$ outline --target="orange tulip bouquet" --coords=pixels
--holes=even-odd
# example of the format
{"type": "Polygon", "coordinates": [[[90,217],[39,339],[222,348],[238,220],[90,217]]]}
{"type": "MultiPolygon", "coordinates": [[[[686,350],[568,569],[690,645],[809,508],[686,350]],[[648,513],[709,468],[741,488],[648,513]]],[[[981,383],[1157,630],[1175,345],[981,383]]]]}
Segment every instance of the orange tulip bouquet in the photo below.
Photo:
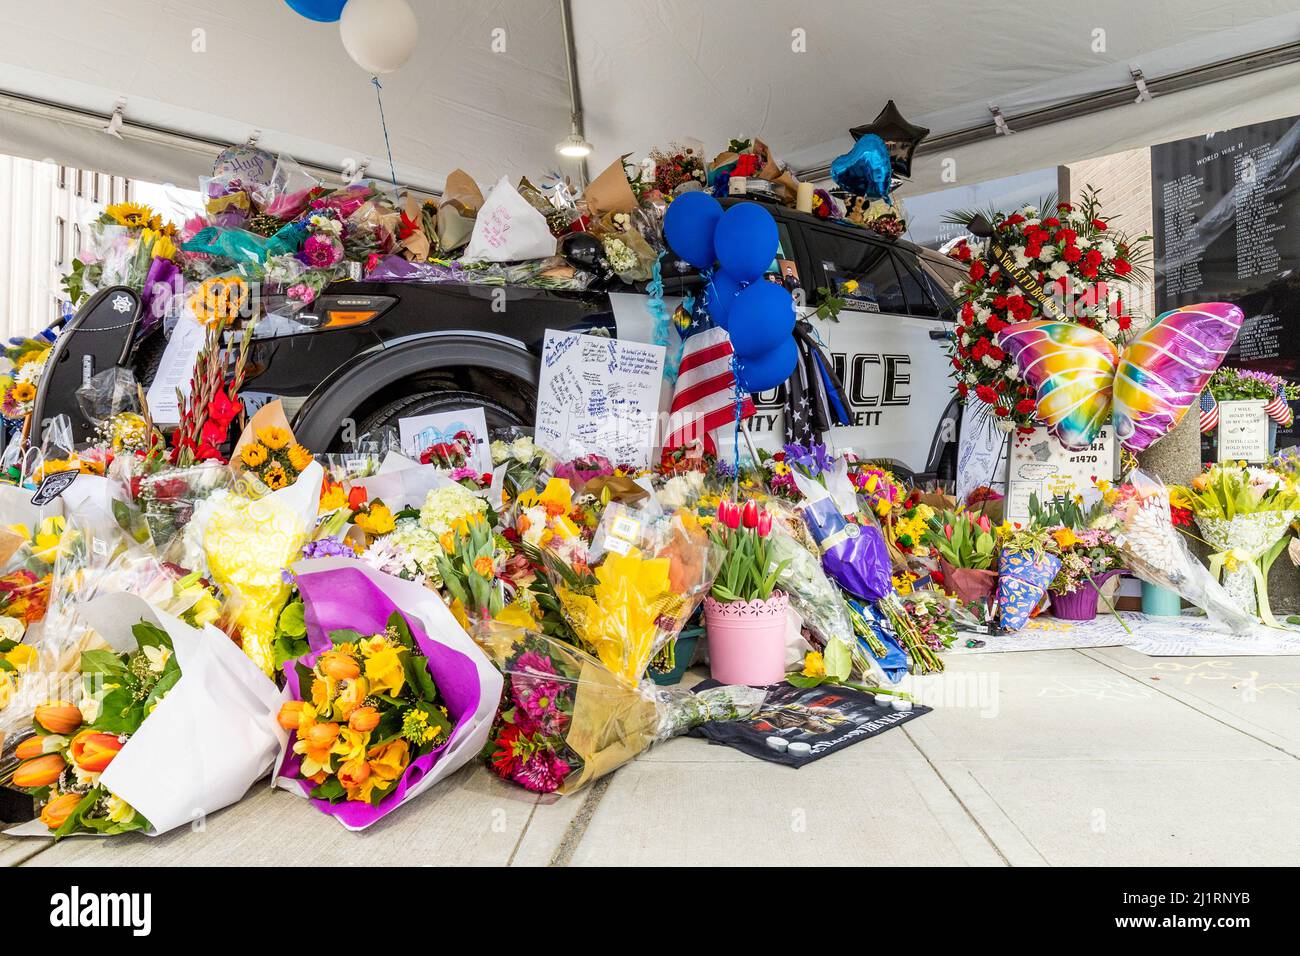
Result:
{"type": "Polygon", "coordinates": [[[293,565],[303,602],[308,653],[284,666],[289,700],[279,709],[279,724],[292,735],[279,763],[277,785],[301,796],[351,830],[362,830],[423,792],[481,752],[500,696],[502,679],[435,592],[415,582],[399,579],[347,558],[319,558],[293,565]]]}
{"type": "Polygon", "coordinates": [[[233,643],[213,627],[195,628],[132,595],[118,592],[88,602],[85,613],[98,623],[108,647],[82,652],[79,681],[61,689],[66,695],[35,707],[32,724],[35,733],[18,742],[15,754],[20,760],[8,785],[29,791],[40,803],[39,818],[8,832],[17,835],[53,835],[56,840],[74,834],[109,835],[140,830],[155,835],[196,820],[242,798],[250,786],[270,769],[284,737],[274,722],[281,693],[233,643]]]}

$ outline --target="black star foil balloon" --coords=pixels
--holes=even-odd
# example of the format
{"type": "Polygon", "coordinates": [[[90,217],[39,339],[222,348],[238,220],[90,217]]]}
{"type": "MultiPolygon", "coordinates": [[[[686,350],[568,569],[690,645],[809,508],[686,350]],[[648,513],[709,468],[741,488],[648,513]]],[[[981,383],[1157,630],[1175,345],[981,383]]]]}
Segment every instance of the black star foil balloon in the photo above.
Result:
{"type": "Polygon", "coordinates": [[[884,141],[888,149],[895,174],[910,178],[913,152],[929,133],[929,129],[908,122],[898,110],[892,98],[873,122],[850,130],[855,140],[873,132],[884,141]]]}

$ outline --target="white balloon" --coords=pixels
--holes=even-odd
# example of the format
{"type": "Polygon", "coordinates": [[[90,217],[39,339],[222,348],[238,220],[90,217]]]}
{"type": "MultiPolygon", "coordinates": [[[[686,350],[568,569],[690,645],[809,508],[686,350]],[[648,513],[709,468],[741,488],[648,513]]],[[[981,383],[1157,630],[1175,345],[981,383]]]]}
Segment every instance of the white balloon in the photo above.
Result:
{"type": "Polygon", "coordinates": [[[350,57],[363,69],[372,74],[382,74],[396,71],[411,57],[418,40],[418,22],[407,0],[348,0],[340,16],[339,25],[341,40],[350,57]]]}

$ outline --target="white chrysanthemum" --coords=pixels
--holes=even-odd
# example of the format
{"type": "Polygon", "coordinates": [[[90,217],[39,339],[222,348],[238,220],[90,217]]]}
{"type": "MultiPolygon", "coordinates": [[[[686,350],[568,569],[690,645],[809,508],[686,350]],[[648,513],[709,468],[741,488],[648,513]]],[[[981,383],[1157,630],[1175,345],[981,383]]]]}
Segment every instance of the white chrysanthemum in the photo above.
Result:
{"type": "Polygon", "coordinates": [[[1045,244],[1041,249],[1038,257],[1041,262],[1052,262],[1058,257],[1058,250],[1056,246],[1049,244],[1045,244]]]}
{"type": "Polygon", "coordinates": [[[984,355],[981,361],[984,365],[990,369],[996,370],[1001,366],[1002,362],[989,355],[984,355]]]}
{"type": "Polygon", "coordinates": [[[1069,271],[1069,265],[1063,260],[1058,260],[1048,268],[1047,273],[1052,279],[1059,279],[1067,275],[1069,271]]]}
{"type": "Polygon", "coordinates": [[[1110,259],[1116,255],[1117,250],[1113,241],[1107,239],[1099,242],[1097,248],[1105,258],[1110,259]]]}
{"type": "Polygon", "coordinates": [[[1016,366],[1013,364],[1007,369],[1006,374],[1008,378],[1014,381],[1019,379],[1019,371],[1016,366]]]}
{"type": "Polygon", "coordinates": [[[1113,339],[1118,337],[1120,330],[1117,320],[1109,319],[1102,324],[1102,332],[1108,339],[1113,339]]]}

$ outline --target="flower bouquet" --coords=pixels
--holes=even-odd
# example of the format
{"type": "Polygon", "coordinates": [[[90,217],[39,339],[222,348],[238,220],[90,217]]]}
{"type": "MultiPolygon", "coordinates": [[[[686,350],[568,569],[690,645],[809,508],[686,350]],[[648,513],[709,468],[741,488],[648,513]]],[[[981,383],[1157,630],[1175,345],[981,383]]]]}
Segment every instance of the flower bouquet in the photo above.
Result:
{"type": "Polygon", "coordinates": [[[765,698],[764,690],[723,685],[697,695],[678,688],[657,688],[649,682],[632,683],[577,647],[534,631],[495,622],[475,630],[475,638],[505,676],[504,692],[486,752],[488,765],[499,776],[535,792],[570,794],[629,761],[653,745],[681,734],[708,720],[741,719],[755,714],[765,698]]]}
{"type": "Polygon", "coordinates": [[[226,595],[240,604],[235,617],[245,653],[268,675],[274,672],[274,644],[277,618],[292,589],[281,573],[311,536],[316,522],[324,469],[313,460],[292,485],[255,498],[253,488],[215,492],[204,501],[188,525],[186,534],[201,547],[209,576],[226,595]]]}
{"type": "Polygon", "coordinates": [[[787,564],[772,557],[772,515],[751,499],[742,506],[725,499],[718,504],[717,518],[709,533],[715,550],[721,555],[721,564],[704,604],[711,674],[721,682],[767,686],[779,682],[785,674],[785,640],[789,599],[784,591],[774,589],[787,564]]]}
{"type": "Polygon", "coordinates": [[[1300,511],[1300,491],[1291,477],[1267,468],[1228,463],[1213,465],[1193,480],[1190,486],[1180,490],[1208,544],[1217,551],[1210,558],[1210,570],[1221,581],[1231,600],[1244,612],[1259,615],[1269,626],[1277,626],[1269,605],[1267,582],[1268,571],[1285,546],[1285,537],[1289,527],[1300,511]]]}
{"type": "Polygon", "coordinates": [[[303,599],[310,653],[285,668],[286,686],[292,700],[281,709],[280,722],[291,729],[291,743],[280,760],[276,784],[310,799],[315,807],[353,831],[363,829],[431,787],[479,753],[487,738],[502,688],[501,677],[433,592],[344,558],[300,562],[293,567],[303,599]]]}
{"type": "Polygon", "coordinates": [[[273,722],[281,694],[233,644],[213,628],[193,628],[131,593],[110,593],[90,601],[83,609],[109,647],[85,650],[80,659],[80,687],[67,697],[34,708],[35,735],[19,742],[12,785],[28,789],[43,802],[39,819],[8,832],[23,835],[113,834],[141,829],[155,836],[238,801],[270,767],[284,737],[273,722]]]}
{"type": "Polygon", "coordinates": [[[1029,527],[1044,529],[1050,534],[1056,550],[1061,555],[1061,567],[1049,587],[1053,613],[1056,617],[1067,620],[1091,620],[1095,618],[1101,589],[1107,580],[1122,571],[1123,561],[1110,530],[1114,520],[1103,496],[1087,509],[1069,497],[1061,496],[1051,499],[1042,507],[1035,494],[1030,501],[1029,527]]]}
{"type": "MultiPolygon", "coordinates": [[[[1010,214],[986,215],[993,228],[993,241],[1003,247],[1019,266],[1037,279],[1068,316],[1065,320],[1096,330],[1112,342],[1122,342],[1134,322],[1123,286],[1142,277],[1150,237],[1130,237],[1113,228],[1102,212],[1098,194],[1089,187],[1079,203],[1058,203],[1053,210],[1026,206],[1010,214]]],[[[1011,324],[1050,318],[1033,296],[1025,295],[1008,272],[987,260],[983,250],[961,241],[949,254],[969,267],[968,277],[952,288],[961,305],[952,360],[957,391],[964,398],[972,393],[989,406],[1001,428],[1028,430],[1035,424],[1036,406],[1033,389],[1018,375],[1014,361],[996,342],[996,335],[1011,324]]],[[[966,226],[979,214],[974,211],[956,212],[952,221],[966,226]]]]}
{"type": "Polygon", "coordinates": [[[993,526],[987,516],[964,511],[944,511],[931,514],[921,539],[922,543],[936,550],[940,558],[944,589],[967,604],[986,605],[993,595],[998,583],[997,572],[991,569],[998,549],[993,526]]]}
{"type": "Polygon", "coordinates": [[[1003,542],[998,559],[998,573],[996,597],[1000,626],[1005,630],[1014,632],[1023,628],[1036,608],[1041,604],[1061,568],[1062,562],[1058,554],[1052,553],[1056,543],[1046,531],[1016,531],[1003,542]]]}
{"type": "Polygon", "coordinates": [[[1195,559],[1174,526],[1169,491],[1159,479],[1134,470],[1129,476],[1128,483],[1116,489],[1111,508],[1116,521],[1113,539],[1127,567],[1142,580],[1176,592],[1191,603],[1203,609],[1211,620],[1235,633],[1249,633],[1257,624],[1255,617],[1243,611],[1206,568],[1195,559]]]}

